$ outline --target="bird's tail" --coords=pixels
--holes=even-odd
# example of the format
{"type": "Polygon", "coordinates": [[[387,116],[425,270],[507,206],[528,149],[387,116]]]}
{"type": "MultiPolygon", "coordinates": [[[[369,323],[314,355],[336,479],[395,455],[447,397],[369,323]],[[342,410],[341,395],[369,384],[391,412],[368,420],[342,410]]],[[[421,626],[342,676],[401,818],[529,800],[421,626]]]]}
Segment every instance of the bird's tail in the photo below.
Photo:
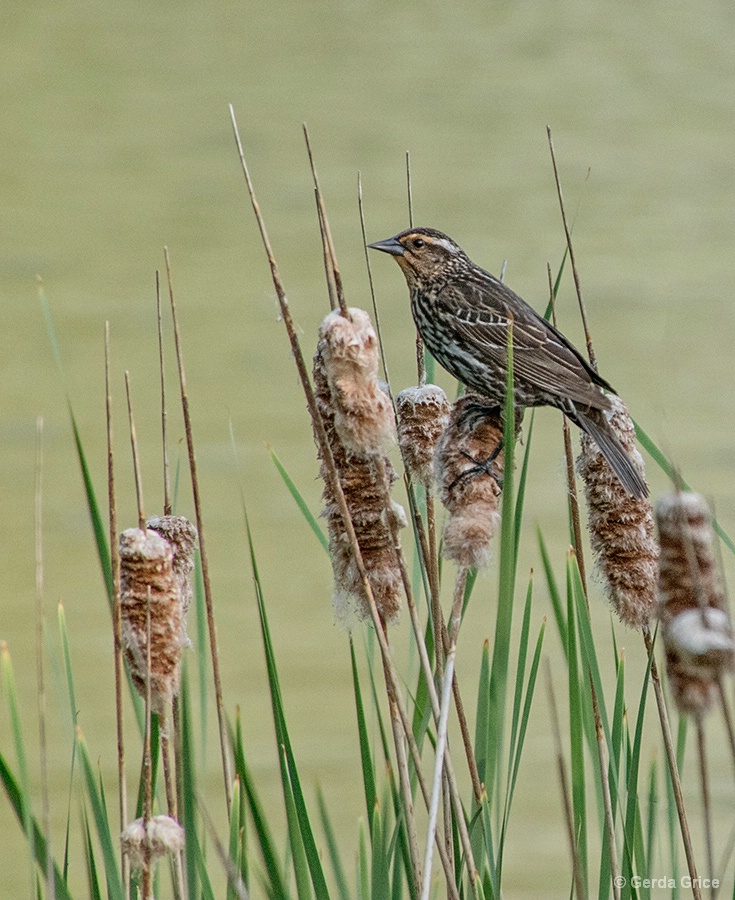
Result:
{"type": "Polygon", "coordinates": [[[648,489],[642,474],[627,453],[611,428],[602,411],[596,410],[588,410],[583,413],[576,409],[570,418],[595,441],[606,460],[621,483],[631,495],[639,499],[648,496],[648,489]]]}

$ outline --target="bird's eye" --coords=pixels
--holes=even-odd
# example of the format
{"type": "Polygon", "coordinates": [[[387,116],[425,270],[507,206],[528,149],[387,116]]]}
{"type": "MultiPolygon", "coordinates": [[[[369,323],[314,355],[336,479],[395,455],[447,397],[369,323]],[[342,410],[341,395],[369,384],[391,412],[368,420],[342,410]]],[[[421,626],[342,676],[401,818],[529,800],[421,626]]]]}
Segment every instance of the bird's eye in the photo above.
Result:
{"type": "Polygon", "coordinates": [[[420,238],[415,238],[412,243],[415,250],[416,249],[420,249],[424,247],[425,246],[425,242],[424,240],[420,238]]]}

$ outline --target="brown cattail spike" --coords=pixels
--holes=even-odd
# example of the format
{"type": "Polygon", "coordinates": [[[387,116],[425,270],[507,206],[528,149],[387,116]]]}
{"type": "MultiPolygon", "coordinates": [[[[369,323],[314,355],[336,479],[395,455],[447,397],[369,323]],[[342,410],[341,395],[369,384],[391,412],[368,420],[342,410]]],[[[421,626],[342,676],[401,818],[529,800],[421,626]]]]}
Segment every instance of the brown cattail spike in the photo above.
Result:
{"type": "MultiPolygon", "coordinates": [[[[397,477],[387,457],[382,457],[382,465],[377,465],[376,450],[384,439],[387,430],[382,426],[377,430],[368,428],[371,438],[366,442],[363,438],[365,417],[347,412],[346,398],[377,396],[374,390],[385,396],[376,383],[366,388],[364,367],[344,364],[349,354],[337,355],[336,375],[334,366],[336,335],[349,333],[353,324],[336,313],[329,315],[323,324],[313,370],[316,402],[323,422],[377,608],[384,622],[395,621],[400,610],[402,581],[388,516],[395,516],[399,526],[404,518],[402,508],[392,505],[387,511],[386,504],[390,487],[397,477]],[[337,425],[338,419],[342,426],[341,432],[337,425]]],[[[350,629],[356,620],[369,619],[370,613],[354,555],[344,527],[337,500],[330,487],[325,465],[322,460],[321,474],[325,484],[323,496],[325,507],[323,513],[327,520],[335,587],[333,603],[338,620],[350,629]]],[[[353,321],[362,321],[366,314],[352,310],[353,321]]],[[[366,345],[360,344],[352,347],[357,352],[360,356],[366,345]]],[[[392,409],[388,403],[388,409],[392,420],[392,409]]]]}
{"type": "Polygon", "coordinates": [[[319,348],[334,410],[334,426],[347,452],[363,455],[380,453],[393,434],[393,412],[389,397],[377,378],[379,360],[377,338],[368,314],[362,310],[349,308],[349,319],[335,310],[324,319],[319,329],[319,348]]]}
{"type": "Polygon", "coordinates": [[[482,395],[470,392],[455,402],[452,408],[448,426],[439,440],[436,451],[436,477],[440,487],[440,498],[449,515],[444,532],[444,555],[464,567],[480,567],[488,561],[490,543],[500,524],[499,499],[504,468],[504,455],[502,451],[503,425],[499,407],[490,405],[482,395]]]}
{"type": "Polygon", "coordinates": [[[658,613],[666,653],[667,671],[673,696],[680,711],[700,717],[708,711],[718,695],[717,685],[722,673],[733,668],[735,660],[735,642],[723,584],[714,550],[714,536],[709,509],[705,500],[698,494],[687,492],[674,492],[662,498],[657,504],[656,513],[661,549],[658,588],[659,592],[658,613]]]}
{"type": "Polygon", "coordinates": [[[406,469],[412,481],[429,487],[434,477],[434,458],[437,442],[448,425],[451,407],[443,389],[436,385],[427,384],[405,389],[396,396],[396,408],[398,416],[398,438],[402,456],[406,469]]]}
{"type": "Polygon", "coordinates": [[[165,515],[160,517],[152,517],[147,520],[147,527],[161,535],[171,545],[173,553],[173,570],[180,591],[183,615],[186,616],[193,597],[193,588],[192,579],[195,561],[194,560],[197,537],[196,527],[184,516],[165,515]]]}
{"type": "MultiPolygon", "coordinates": [[[[624,488],[594,441],[584,432],[581,436],[581,452],[577,460],[577,469],[584,482],[588,510],[591,544],[597,565],[604,577],[609,598],[619,618],[630,627],[640,628],[648,623],[655,607],[658,554],[651,504],[647,497],[636,498],[624,488]]],[[[644,464],[635,442],[635,428],[625,405],[617,396],[609,395],[612,410],[606,414],[609,424],[633,464],[644,479],[644,464]]]]}
{"type": "Polygon", "coordinates": [[[173,555],[171,545],[155,531],[132,528],[122,532],[120,539],[121,610],[123,623],[123,644],[134,684],[141,696],[145,696],[147,672],[147,613],[150,596],[150,631],[151,637],[150,660],[151,698],[153,710],[163,716],[171,700],[179,691],[182,642],[182,606],[173,566],[173,555]]]}

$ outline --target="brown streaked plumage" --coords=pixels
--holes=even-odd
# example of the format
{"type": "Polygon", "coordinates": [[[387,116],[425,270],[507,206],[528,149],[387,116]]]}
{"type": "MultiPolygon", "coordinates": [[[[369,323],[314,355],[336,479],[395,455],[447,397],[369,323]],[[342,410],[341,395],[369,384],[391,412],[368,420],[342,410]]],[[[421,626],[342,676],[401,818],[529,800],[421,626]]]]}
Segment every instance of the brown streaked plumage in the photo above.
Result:
{"type": "Polygon", "coordinates": [[[645,482],[616,437],[605,416],[612,406],[604,390],[615,392],[608,382],[599,376],[567,338],[497,278],[475,264],[450,237],[432,228],[413,228],[369,246],[393,255],[408,282],[413,317],[417,328],[433,357],[456,378],[500,405],[505,392],[509,324],[513,322],[514,400],[519,407],[549,405],[557,408],[595,440],[618,478],[630,493],[640,498],[648,493],[645,482]]]}

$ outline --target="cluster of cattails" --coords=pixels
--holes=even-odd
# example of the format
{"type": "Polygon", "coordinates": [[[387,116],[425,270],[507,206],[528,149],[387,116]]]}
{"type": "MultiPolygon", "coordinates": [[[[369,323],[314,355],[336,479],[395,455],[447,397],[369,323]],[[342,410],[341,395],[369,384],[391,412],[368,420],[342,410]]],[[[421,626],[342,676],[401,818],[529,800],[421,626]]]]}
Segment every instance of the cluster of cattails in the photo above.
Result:
{"type": "Polygon", "coordinates": [[[140,695],[146,697],[146,685],[150,677],[151,710],[164,717],[171,701],[179,692],[182,648],[186,642],[185,615],[192,593],[191,578],[196,531],[192,525],[179,517],[165,517],[149,521],[147,529],[129,528],[120,534],[120,594],[122,625],[122,641],[133,682],[140,695]],[[150,649],[147,643],[150,631],[150,649]]]}
{"type": "Polygon", "coordinates": [[[718,695],[721,676],[733,667],[735,660],[735,643],[720,569],[714,547],[714,535],[709,507],[699,494],[677,491],[661,499],[655,508],[661,548],[658,589],[658,613],[665,650],[667,672],[671,691],[679,711],[699,718],[709,710],[718,695]]]}
{"type": "MultiPolygon", "coordinates": [[[[390,487],[397,477],[383,449],[393,434],[394,419],[391,401],[378,378],[378,341],[368,315],[360,309],[348,309],[348,317],[332,311],[321,323],[313,370],[316,399],[378,612],[384,622],[394,621],[400,611],[402,584],[394,537],[397,526],[403,522],[403,510],[389,500],[390,487]]],[[[321,474],[324,480],[324,514],[327,520],[335,586],[334,605],[337,618],[349,628],[356,619],[369,619],[370,611],[357,564],[325,462],[322,456],[321,474]]]]}
{"type": "Polygon", "coordinates": [[[504,469],[504,454],[502,448],[504,427],[499,408],[491,406],[485,398],[478,394],[470,392],[455,402],[452,408],[448,424],[438,442],[435,459],[435,469],[441,500],[448,513],[443,536],[444,555],[463,567],[478,567],[488,562],[490,543],[500,525],[499,500],[504,469]]]}
{"type": "MultiPolygon", "coordinates": [[[[597,564],[604,578],[610,600],[619,618],[630,627],[641,628],[648,623],[655,609],[658,554],[651,503],[647,498],[636,498],[626,491],[593,440],[583,432],[581,439],[581,452],[577,460],[577,469],[584,482],[588,510],[591,545],[597,564]]],[[[622,446],[643,476],[644,464],[635,442],[635,428],[624,404],[617,396],[609,396],[612,406],[609,421],[622,446]]]]}

